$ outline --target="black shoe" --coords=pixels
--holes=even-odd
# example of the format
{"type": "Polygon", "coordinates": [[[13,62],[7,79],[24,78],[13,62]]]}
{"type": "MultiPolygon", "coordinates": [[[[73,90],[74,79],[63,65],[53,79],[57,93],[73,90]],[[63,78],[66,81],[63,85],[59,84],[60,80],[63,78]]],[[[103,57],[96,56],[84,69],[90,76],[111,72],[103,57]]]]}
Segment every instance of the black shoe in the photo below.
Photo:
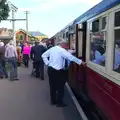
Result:
{"type": "Polygon", "coordinates": [[[44,78],[39,78],[42,80],[44,80],[44,78]]]}
{"type": "Polygon", "coordinates": [[[5,76],[5,78],[8,78],[8,76],[5,76]]]}
{"type": "Polygon", "coordinates": [[[51,102],[51,105],[56,105],[56,102],[51,102]]]}
{"type": "Polygon", "coordinates": [[[3,79],[5,77],[1,76],[0,79],[3,79]]]}
{"type": "Polygon", "coordinates": [[[60,103],[56,104],[56,107],[66,107],[68,105],[63,102],[60,103]]]}
{"type": "Polygon", "coordinates": [[[14,78],[14,80],[20,80],[18,78],[14,78]]]}
{"type": "Polygon", "coordinates": [[[40,76],[36,76],[36,78],[40,78],[40,76]]]}

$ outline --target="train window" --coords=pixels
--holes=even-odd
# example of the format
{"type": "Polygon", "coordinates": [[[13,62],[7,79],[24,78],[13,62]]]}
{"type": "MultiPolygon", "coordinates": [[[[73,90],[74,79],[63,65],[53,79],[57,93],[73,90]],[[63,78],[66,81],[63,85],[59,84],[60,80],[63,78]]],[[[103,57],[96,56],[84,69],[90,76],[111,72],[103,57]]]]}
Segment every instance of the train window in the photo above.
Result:
{"type": "Polygon", "coordinates": [[[100,20],[98,19],[92,22],[92,32],[98,32],[99,30],[99,26],[100,20]]]}
{"type": "Polygon", "coordinates": [[[115,41],[114,48],[114,61],[112,62],[114,62],[113,66],[113,70],[119,73],[120,73],[120,29],[118,29],[114,31],[114,37],[115,41]]]}
{"type": "Polygon", "coordinates": [[[90,53],[90,60],[95,63],[102,66],[105,66],[105,58],[106,44],[106,32],[98,32],[90,34],[90,44],[91,48],[90,53]]]}
{"type": "Polygon", "coordinates": [[[103,17],[102,20],[102,30],[106,29],[106,25],[107,21],[106,22],[106,17],[103,17]]]}
{"type": "Polygon", "coordinates": [[[91,26],[89,26],[90,28],[89,27],[91,33],[92,31],[92,23],[91,21],[89,25],[91,26]]]}
{"type": "Polygon", "coordinates": [[[120,11],[119,11],[115,13],[115,27],[116,27],[120,26],[120,11]]]}
{"type": "Polygon", "coordinates": [[[63,38],[65,38],[65,33],[63,33],[63,38]]]}
{"type": "Polygon", "coordinates": [[[75,50],[76,50],[76,43],[75,38],[75,34],[72,35],[71,33],[70,38],[70,49],[75,50]]]}
{"type": "Polygon", "coordinates": [[[69,35],[67,31],[66,33],[66,37],[68,38],[68,34],[69,35]]]}

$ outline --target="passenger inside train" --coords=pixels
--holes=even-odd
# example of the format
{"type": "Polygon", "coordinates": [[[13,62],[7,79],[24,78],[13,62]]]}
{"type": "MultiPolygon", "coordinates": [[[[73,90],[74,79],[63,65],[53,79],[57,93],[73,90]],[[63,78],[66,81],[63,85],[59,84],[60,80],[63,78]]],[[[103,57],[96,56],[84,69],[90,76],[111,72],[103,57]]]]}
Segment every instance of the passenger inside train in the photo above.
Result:
{"type": "Polygon", "coordinates": [[[114,57],[114,71],[119,72],[120,74],[120,40],[116,40],[115,48],[114,57]]]}
{"type": "MultiPolygon", "coordinates": [[[[120,74],[120,41],[116,41],[115,46],[114,59],[114,71],[119,72],[120,74]]],[[[97,50],[93,50],[95,51],[94,55],[95,53],[95,59],[92,60],[92,62],[93,62],[100,65],[104,62],[105,62],[105,53],[101,55],[100,51],[96,49],[97,50]]]]}

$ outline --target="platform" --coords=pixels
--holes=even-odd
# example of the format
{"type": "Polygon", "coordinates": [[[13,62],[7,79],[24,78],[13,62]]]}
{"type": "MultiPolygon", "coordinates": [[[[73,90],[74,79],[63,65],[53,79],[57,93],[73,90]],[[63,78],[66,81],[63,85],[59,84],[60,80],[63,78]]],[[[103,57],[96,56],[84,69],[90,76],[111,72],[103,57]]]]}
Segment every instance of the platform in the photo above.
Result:
{"type": "Polygon", "coordinates": [[[58,108],[55,106],[50,105],[49,100],[49,89],[47,73],[45,76],[45,80],[43,81],[40,80],[30,76],[30,73],[32,68],[31,67],[29,68],[19,68],[18,71],[20,80],[18,81],[14,81],[12,82],[6,79],[4,79],[0,80],[0,120],[81,120],[81,118],[76,108],[73,103],[73,102],[67,90],[65,90],[65,101],[68,105],[67,107],[63,108],[58,108]]]}

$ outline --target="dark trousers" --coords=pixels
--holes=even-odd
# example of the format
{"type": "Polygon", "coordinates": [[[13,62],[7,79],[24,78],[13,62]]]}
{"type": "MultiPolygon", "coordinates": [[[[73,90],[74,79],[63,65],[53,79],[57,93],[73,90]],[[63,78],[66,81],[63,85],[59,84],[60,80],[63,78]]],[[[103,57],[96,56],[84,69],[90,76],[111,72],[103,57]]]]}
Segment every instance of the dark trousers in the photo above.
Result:
{"type": "Polygon", "coordinates": [[[7,79],[8,75],[8,74],[6,66],[6,60],[3,60],[3,64],[1,65],[3,65],[3,69],[4,75],[7,79]]]}
{"type": "Polygon", "coordinates": [[[6,68],[6,61],[4,60],[0,60],[0,77],[5,77],[3,76],[8,77],[8,74],[6,68]]]}
{"type": "Polygon", "coordinates": [[[27,66],[28,68],[29,62],[29,55],[24,54],[23,57],[23,62],[26,68],[27,66]]]}
{"type": "Polygon", "coordinates": [[[8,58],[8,62],[10,66],[10,80],[13,80],[18,78],[18,74],[17,65],[17,59],[14,57],[10,57],[12,58],[8,58]]]}
{"type": "Polygon", "coordinates": [[[36,61],[34,62],[35,66],[36,75],[37,79],[39,76],[43,81],[44,77],[44,63],[40,61],[36,61]]]}
{"type": "Polygon", "coordinates": [[[49,80],[50,92],[51,102],[59,104],[60,103],[63,101],[64,93],[64,89],[65,81],[63,75],[64,77],[64,71],[62,70],[56,70],[51,67],[48,67],[48,72],[49,80]]]}

